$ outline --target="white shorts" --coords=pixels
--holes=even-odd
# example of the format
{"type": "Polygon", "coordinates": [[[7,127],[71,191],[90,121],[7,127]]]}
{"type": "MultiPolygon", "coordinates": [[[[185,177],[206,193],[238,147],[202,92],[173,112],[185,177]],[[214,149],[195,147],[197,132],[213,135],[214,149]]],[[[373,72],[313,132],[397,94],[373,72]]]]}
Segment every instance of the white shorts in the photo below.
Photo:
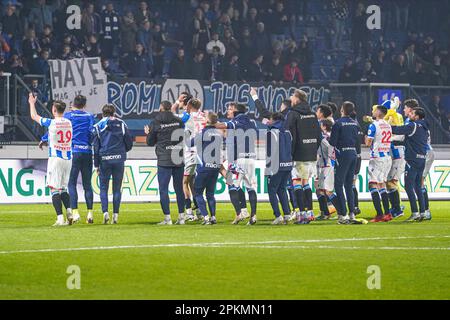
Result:
{"type": "Polygon", "coordinates": [[[402,159],[392,159],[392,164],[390,170],[388,174],[387,181],[393,181],[391,180],[400,181],[402,176],[403,175],[405,170],[406,162],[404,158],[400,158],[402,159]]]}
{"type": "Polygon", "coordinates": [[[324,168],[319,168],[318,173],[318,189],[323,190],[330,192],[334,191],[334,167],[322,167],[324,168]]]}
{"type": "Polygon", "coordinates": [[[256,159],[239,159],[234,162],[237,168],[237,172],[235,173],[228,174],[228,184],[237,187],[244,187],[247,189],[251,189],[256,190],[257,186],[256,173],[255,175],[256,165],[256,159]]]}
{"type": "Polygon", "coordinates": [[[378,158],[374,158],[369,161],[369,183],[383,183],[387,182],[388,176],[388,174],[391,168],[392,162],[392,158],[390,157],[382,157],[378,158]]]}
{"type": "Polygon", "coordinates": [[[317,175],[317,162],[303,162],[297,161],[294,163],[294,167],[292,171],[292,176],[293,180],[308,180],[313,177],[317,175]]]}
{"type": "Polygon", "coordinates": [[[72,161],[54,157],[48,158],[47,173],[47,186],[52,189],[60,190],[64,190],[68,188],[68,186],[72,165],[72,161]]]}
{"type": "Polygon", "coordinates": [[[188,176],[187,177],[195,175],[196,170],[197,166],[197,159],[195,154],[187,154],[185,155],[184,164],[184,176],[188,176]]]}
{"type": "Polygon", "coordinates": [[[435,154],[434,150],[429,150],[427,153],[426,157],[425,168],[423,173],[423,177],[426,178],[428,175],[431,169],[431,167],[435,159],[435,154]]]}

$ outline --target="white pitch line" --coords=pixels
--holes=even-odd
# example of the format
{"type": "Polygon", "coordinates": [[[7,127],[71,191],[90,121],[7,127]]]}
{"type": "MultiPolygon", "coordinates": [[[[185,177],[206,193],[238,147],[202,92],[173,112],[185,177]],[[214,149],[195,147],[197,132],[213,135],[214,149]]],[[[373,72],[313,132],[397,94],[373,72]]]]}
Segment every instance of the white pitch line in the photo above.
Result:
{"type": "Polygon", "coordinates": [[[0,251],[0,255],[31,253],[71,252],[80,251],[93,251],[112,250],[135,249],[165,248],[189,247],[194,248],[224,248],[228,247],[249,248],[257,248],[310,249],[344,249],[349,250],[352,248],[358,249],[383,250],[450,250],[450,248],[424,247],[354,247],[326,246],[271,246],[271,244],[313,243],[334,242],[363,241],[397,240],[440,239],[450,238],[450,236],[443,235],[439,236],[429,236],[410,237],[376,237],[372,238],[322,239],[290,240],[269,241],[247,242],[237,242],[195,243],[173,244],[160,244],[138,245],[108,246],[85,247],[75,248],[56,248],[0,251]]]}

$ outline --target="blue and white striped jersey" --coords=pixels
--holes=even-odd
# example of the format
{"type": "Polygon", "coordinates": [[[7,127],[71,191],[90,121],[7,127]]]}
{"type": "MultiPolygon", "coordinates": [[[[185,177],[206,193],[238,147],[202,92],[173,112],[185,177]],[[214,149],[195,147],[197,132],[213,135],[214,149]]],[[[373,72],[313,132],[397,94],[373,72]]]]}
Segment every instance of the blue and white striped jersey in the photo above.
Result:
{"type": "Polygon", "coordinates": [[[371,158],[380,158],[390,156],[392,133],[391,126],[384,120],[376,120],[369,126],[368,133],[368,138],[373,140],[371,147],[371,158]]]}
{"type": "Polygon", "coordinates": [[[50,158],[54,157],[59,158],[66,160],[72,160],[72,125],[70,120],[64,118],[52,119],[45,118],[41,118],[41,126],[48,128],[48,134],[49,156],[50,158]]]}

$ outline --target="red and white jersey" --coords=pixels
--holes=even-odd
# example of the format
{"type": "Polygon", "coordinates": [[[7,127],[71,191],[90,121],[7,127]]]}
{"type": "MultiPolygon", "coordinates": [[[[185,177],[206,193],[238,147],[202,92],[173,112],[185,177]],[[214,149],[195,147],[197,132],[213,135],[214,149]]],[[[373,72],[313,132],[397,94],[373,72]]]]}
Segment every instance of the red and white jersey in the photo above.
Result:
{"type": "Polygon", "coordinates": [[[392,129],[390,125],[384,120],[376,120],[369,126],[368,133],[368,138],[373,140],[371,148],[371,158],[380,158],[390,156],[391,145],[392,135],[392,129]]]}
{"type": "Polygon", "coordinates": [[[66,160],[72,160],[72,124],[70,120],[63,118],[53,119],[41,118],[41,126],[49,128],[48,134],[49,156],[51,158],[60,158],[66,160]]]}
{"type": "MultiPolygon", "coordinates": [[[[206,115],[203,111],[199,111],[197,112],[192,112],[189,114],[189,118],[185,123],[185,129],[188,133],[188,137],[191,139],[195,138],[196,135],[201,133],[204,128],[206,127],[207,121],[206,115]]],[[[194,147],[187,147],[186,152],[195,153],[196,153],[196,148],[194,147]]]]}

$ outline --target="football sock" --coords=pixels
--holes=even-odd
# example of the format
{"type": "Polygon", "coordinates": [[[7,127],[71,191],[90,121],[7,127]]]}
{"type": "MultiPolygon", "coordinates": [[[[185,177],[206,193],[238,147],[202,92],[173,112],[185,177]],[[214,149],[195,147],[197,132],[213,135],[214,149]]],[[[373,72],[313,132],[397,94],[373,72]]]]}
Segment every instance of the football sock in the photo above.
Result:
{"type": "Polygon", "coordinates": [[[429,201],[427,189],[424,187],[423,189],[422,187],[422,191],[424,198],[425,206],[425,210],[429,210],[429,201]]]}
{"type": "Polygon", "coordinates": [[[379,192],[381,197],[384,210],[385,214],[388,214],[390,210],[390,206],[389,197],[387,192],[385,188],[381,188],[379,192]]]}
{"type": "Polygon", "coordinates": [[[292,210],[295,210],[297,208],[297,204],[294,190],[292,189],[294,188],[289,188],[288,190],[290,202],[292,207],[292,210]]]}
{"type": "Polygon", "coordinates": [[[392,189],[388,191],[388,193],[389,199],[391,203],[391,205],[394,211],[397,213],[401,211],[400,202],[400,195],[398,190],[396,189],[392,189]]]}
{"type": "Polygon", "coordinates": [[[306,210],[313,210],[313,201],[312,190],[309,184],[305,184],[307,185],[303,186],[303,190],[305,199],[305,204],[306,210]]]}
{"type": "Polygon", "coordinates": [[[339,201],[336,195],[337,194],[333,194],[329,196],[328,195],[328,199],[332,204],[335,208],[339,215],[339,201]]]}
{"type": "Polygon", "coordinates": [[[297,186],[294,186],[294,190],[296,199],[297,200],[298,208],[301,212],[304,212],[305,210],[304,196],[303,191],[303,187],[299,185],[295,185],[297,186]]]}
{"type": "Polygon", "coordinates": [[[240,214],[241,208],[240,198],[239,195],[239,191],[235,189],[231,189],[230,191],[229,189],[230,200],[234,208],[237,215],[240,214]]]}
{"type": "Polygon", "coordinates": [[[255,190],[249,190],[248,192],[249,196],[249,200],[251,208],[251,215],[252,217],[256,215],[257,211],[257,195],[255,190]]]}
{"type": "Polygon", "coordinates": [[[61,216],[63,213],[62,209],[62,205],[61,194],[57,193],[56,193],[52,195],[52,202],[56,212],[57,216],[61,216]]]}
{"type": "Polygon", "coordinates": [[[190,198],[186,198],[185,201],[185,208],[187,209],[191,209],[192,203],[192,202],[190,198]]]}
{"type": "Polygon", "coordinates": [[[70,197],[68,192],[66,191],[61,193],[61,200],[63,204],[66,209],[67,210],[71,210],[70,197]]]}
{"type": "Polygon", "coordinates": [[[378,216],[383,216],[383,211],[381,206],[381,202],[380,195],[378,189],[374,188],[372,189],[370,189],[370,191],[372,198],[373,203],[378,216]]]}
{"type": "Polygon", "coordinates": [[[359,204],[358,191],[355,185],[354,184],[353,189],[354,199],[355,207],[358,208],[359,208],[359,204]]]}
{"type": "Polygon", "coordinates": [[[318,195],[318,200],[320,208],[320,211],[326,215],[329,215],[328,205],[327,201],[327,197],[325,195],[321,194],[318,195]]]}
{"type": "Polygon", "coordinates": [[[246,209],[247,205],[246,204],[246,198],[245,193],[243,189],[239,189],[238,192],[239,196],[240,208],[242,209],[246,209]]]}

